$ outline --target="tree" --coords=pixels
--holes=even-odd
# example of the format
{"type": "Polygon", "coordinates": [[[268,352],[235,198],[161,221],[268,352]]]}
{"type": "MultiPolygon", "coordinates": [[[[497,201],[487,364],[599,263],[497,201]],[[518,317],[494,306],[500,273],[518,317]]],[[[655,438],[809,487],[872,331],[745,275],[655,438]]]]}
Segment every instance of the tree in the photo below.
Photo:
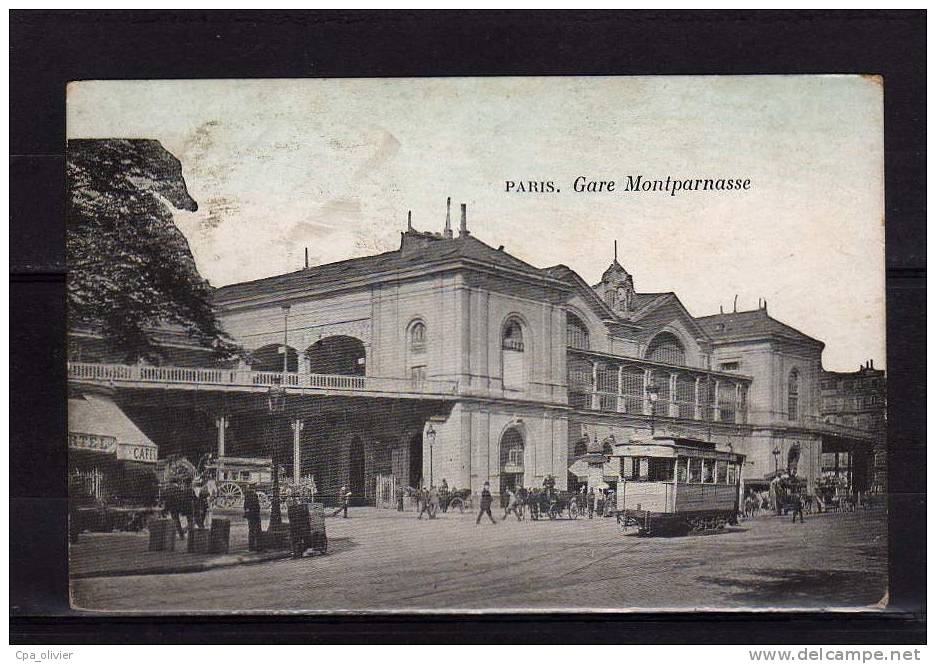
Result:
{"type": "Polygon", "coordinates": [[[187,191],[180,162],[156,140],[120,139],[81,139],[68,141],[67,160],[66,245],[69,272],[67,286],[69,329],[91,327],[130,361],[159,356],[156,338],[159,328],[182,328],[199,345],[212,350],[217,357],[230,357],[237,349],[220,327],[211,305],[211,286],[199,274],[187,240],[173,222],[172,208],[195,211],[198,207],[187,191]]]}

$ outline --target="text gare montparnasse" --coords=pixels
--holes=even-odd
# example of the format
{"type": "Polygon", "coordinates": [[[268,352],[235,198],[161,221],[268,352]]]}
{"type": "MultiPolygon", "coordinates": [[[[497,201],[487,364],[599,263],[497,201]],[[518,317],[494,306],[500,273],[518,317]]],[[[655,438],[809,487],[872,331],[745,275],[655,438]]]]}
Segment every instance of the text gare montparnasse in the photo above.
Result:
{"type": "MultiPolygon", "coordinates": [[[[642,175],[628,176],[621,181],[591,179],[585,176],[578,176],[572,183],[572,191],[576,193],[668,193],[672,197],[681,192],[705,192],[746,191],[752,188],[752,181],[748,178],[677,178],[669,175],[665,179],[647,178],[642,175]]],[[[505,193],[561,193],[560,187],[553,180],[505,180],[505,193]]]]}

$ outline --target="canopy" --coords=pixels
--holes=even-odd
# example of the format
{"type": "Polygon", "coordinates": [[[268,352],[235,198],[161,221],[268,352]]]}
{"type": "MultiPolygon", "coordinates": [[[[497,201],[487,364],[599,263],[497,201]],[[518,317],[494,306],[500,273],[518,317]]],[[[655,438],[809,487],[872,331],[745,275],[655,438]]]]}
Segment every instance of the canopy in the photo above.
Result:
{"type": "Polygon", "coordinates": [[[156,463],[158,458],[158,448],[126,415],[113,400],[107,397],[93,394],[87,394],[68,399],[68,443],[70,449],[115,455],[117,459],[135,461],[145,463],[156,463]]]}

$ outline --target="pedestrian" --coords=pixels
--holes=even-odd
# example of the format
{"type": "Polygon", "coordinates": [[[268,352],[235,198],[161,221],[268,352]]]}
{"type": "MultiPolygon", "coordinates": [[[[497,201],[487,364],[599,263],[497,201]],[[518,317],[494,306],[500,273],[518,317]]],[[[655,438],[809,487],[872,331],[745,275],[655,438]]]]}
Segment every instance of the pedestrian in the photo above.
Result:
{"type": "Polygon", "coordinates": [[[502,520],[506,519],[509,513],[513,512],[519,522],[521,518],[517,507],[518,505],[518,499],[516,493],[508,487],[506,490],[508,497],[507,504],[505,508],[502,520]]]}
{"type": "Polygon", "coordinates": [[[348,518],[348,509],[349,503],[352,493],[348,490],[346,486],[342,486],[340,490],[340,495],[341,505],[343,509],[343,518],[348,518]]]}
{"type": "Polygon", "coordinates": [[[606,497],[603,489],[599,489],[596,495],[596,512],[599,517],[604,517],[605,499],[606,497]]]}
{"type": "Polygon", "coordinates": [[[594,514],[595,504],[596,498],[594,488],[590,487],[588,491],[587,498],[587,504],[588,518],[592,519],[594,514]]]}
{"type": "Polygon", "coordinates": [[[417,490],[417,505],[419,509],[418,515],[418,519],[421,519],[424,513],[429,513],[431,519],[431,516],[429,498],[429,491],[424,487],[417,490]]]}
{"type": "Polygon", "coordinates": [[[247,486],[244,493],[244,515],[248,525],[248,549],[252,551],[262,551],[261,512],[259,498],[256,492],[252,486],[247,486]]]}
{"type": "Polygon", "coordinates": [[[803,502],[802,497],[798,494],[793,494],[792,499],[792,507],[793,515],[792,522],[796,524],[796,517],[798,513],[800,519],[800,523],[804,522],[803,502]]]}
{"type": "Polygon", "coordinates": [[[497,522],[494,519],[491,512],[492,499],[492,495],[490,491],[490,484],[486,481],[483,486],[480,497],[480,510],[476,520],[476,526],[480,523],[481,518],[485,513],[489,517],[492,523],[496,525],[497,522]]]}
{"type": "Polygon", "coordinates": [[[210,493],[206,485],[200,485],[195,489],[194,508],[195,525],[199,529],[204,529],[209,510],[209,503],[210,493]]]}
{"type": "Polygon", "coordinates": [[[443,514],[447,512],[448,504],[450,502],[451,494],[446,478],[443,478],[440,487],[440,503],[443,514]]]}
{"type": "Polygon", "coordinates": [[[433,485],[430,489],[428,498],[429,506],[429,519],[435,519],[440,510],[440,495],[438,489],[433,485]]]}
{"type": "Polygon", "coordinates": [[[163,493],[163,504],[165,512],[170,516],[174,523],[179,538],[184,539],[186,531],[181,524],[181,517],[185,515],[187,528],[191,529],[193,525],[193,521],[191,509],[192,505],[192,501],[190,497],[191,491],[187,484],[183,485],[174,483],[167,486],[163,493]]]}

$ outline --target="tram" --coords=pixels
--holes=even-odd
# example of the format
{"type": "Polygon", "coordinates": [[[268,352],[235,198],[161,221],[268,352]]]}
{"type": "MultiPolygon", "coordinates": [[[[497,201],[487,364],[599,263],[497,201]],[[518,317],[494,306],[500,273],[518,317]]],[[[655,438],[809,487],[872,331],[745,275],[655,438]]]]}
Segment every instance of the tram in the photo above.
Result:
{"type": "Polygon", "coordinates": [[[612,455],[620,457],[621,478],[617,492],[616,518],[623,530],[636,525],[640,536],[701,534],[721,530],[728,524],[736,523],[740,505],[741,477],[744,455],[717,449],[714,443],[689,438],[654,437],[648,440],[634,439],[626,444],[617,446],[612,455]]]}

